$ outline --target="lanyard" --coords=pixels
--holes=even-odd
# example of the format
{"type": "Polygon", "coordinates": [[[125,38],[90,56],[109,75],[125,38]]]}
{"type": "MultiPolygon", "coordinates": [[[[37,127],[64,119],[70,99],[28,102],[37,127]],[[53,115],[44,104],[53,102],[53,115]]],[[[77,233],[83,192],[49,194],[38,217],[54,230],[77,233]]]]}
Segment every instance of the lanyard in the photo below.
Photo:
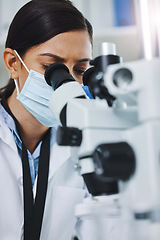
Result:
{"type": "MultiPolygon", "coordinates": [[[[23,167],[24,179],[24,217],[25,221],[24,230],[24,240],[38,240],[40,237],[41,228],[42,224],[43,217],[45,204],[46,195],[47,191],[48,179],[49,167],[50,145],[50,128],[46,134],[45,133],[41,147],[39,162],[38,176],[37,185],[37,190],[35,200],[34,204],[33,202],[33,192],[31,193],[32,182],[31,181],[31,176],[29,182],[27,182],[28,180],[28,176],[31,173],[28,174],[28,170],[25,169],[25,162],[23,167]],[[26,185],[26,190],[25,188],[26,185]]],[[[22,154],[26,155],[26,149],[22,150],[22,154]]],[[[23,161],[23,158],[21,162],[25,161],[25,156],[23,161]]]]}
{"type": "MultiPolygon", "coordinates": [[[[27,150],[23,142],[22,143],[22,157],[23,179],[23,185],[24,207],[24,240],[39,240],[40,238],[41,228],[43,219],[45,203],[48,181],[49,168],[50,150],[50,129],[49,129],[44,136],[42,140],[41,151],[40,149],[39,166],[38,170],[37,189],[35,200],[33,198],[32,184],[29,165],[27,150]]],[[[9,107],[5,98],[3,98],[1,102],[6,111],[11,115],[15,122],[17,129],[17,130],[20,135],[20,128],[19,124],[17,120],[14,116],[9,108],[9,107]]]]}

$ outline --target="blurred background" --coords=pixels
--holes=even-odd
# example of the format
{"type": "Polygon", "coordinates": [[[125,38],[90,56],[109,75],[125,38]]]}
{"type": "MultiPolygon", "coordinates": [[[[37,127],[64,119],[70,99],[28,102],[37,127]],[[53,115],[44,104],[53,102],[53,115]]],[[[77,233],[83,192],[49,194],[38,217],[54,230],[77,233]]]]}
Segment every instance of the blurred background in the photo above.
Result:
{"type": "MultiPolygon", "coordinates": [[[[127,61],[137,60],[139,57],[139,49],[137,35],[137,30],[135,18],[135,11],[134,7],[133,0],[71,0],[74,4],[84,15],[88,20],[92,23],[94,31],[94,38],[93,57],[99,56],[99,49],[100,43],[105,42],[111,42],[116,44],[117,55],[122,56],[124,62],[127,61]]],[[[8,81],[9,77],[3,63],[3,53],[5,42],[6,37],[9,26],[15,14],[20,7],[30,1],[22,0],[0,0],[0,88],[8,81]]]]}

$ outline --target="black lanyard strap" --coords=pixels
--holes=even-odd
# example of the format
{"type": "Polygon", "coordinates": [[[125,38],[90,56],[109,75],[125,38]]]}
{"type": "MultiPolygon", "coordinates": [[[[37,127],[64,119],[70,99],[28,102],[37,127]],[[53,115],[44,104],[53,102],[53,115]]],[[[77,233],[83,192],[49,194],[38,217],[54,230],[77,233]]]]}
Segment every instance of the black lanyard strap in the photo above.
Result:
{"type": "MultiPolygon", "coordinates": [[[[38,174],[37,185],[37,189],[36,193],[35,202],[34,203],[33,195],[32,184],[27,150],[22,140],[22,158],[23,178],[23,186],[24,208],[24,240],[39,240],[40,238],[41,229],[43,218],[47,191],[48,181],[49,168],[50,150],[50,135],[51,129],[48,129],[43,138],[40,152],[39,163],[38,174]]],[[[14,121],[15,121],[16,127],[20,137],[20,126],[17,120],[12,113],[9,107],[5,98],[3,98],[1,102],[6,111],[10,114],[14,121]]]]}
{"type": "Polygon", "coordinates": [[[32,185],[29,166],[28,159],[27,151],[24,145],[23,146],[22,156],[23,174],[23,183],[24,205],[24,240],[39,240],[40,238],[41,228],[43,219],[45,204],[47,190],[48,182],[49,167],[50,151],[50,128],[45,135],[42,142],[39,161],[38,175],[37,184],[37,189],[36,193],[35,202],[33,200],[33,196],[32,185]]]}
{"type": "Polygon", "coordinates": [[[28,158],[27,150],[23,143],[22,144],[22,159],[23,177],[23,189],[24,207],[24,240],[25,240],[29,239],[31,224],[32,215],[33,209],[33,196],[32,185],[30,171],[29,165],[28,158]]]}
{"type": "Polygon", "coordinates": [[[37,186],[37,190],[36,194],[35,203],[33,207],[33,210],[31,222],[31,228],[30,232],[31,234],[29,239],[26,240],[38,240],[40,237],[40,235],[42,223],[44,212],[46,195],[47,193],[48,180],[49,170],[50,148],[50,128],[49,130],[45,136],[45,137],[42,143],[40,156],[39,163],[38,175],[37,186]]]}

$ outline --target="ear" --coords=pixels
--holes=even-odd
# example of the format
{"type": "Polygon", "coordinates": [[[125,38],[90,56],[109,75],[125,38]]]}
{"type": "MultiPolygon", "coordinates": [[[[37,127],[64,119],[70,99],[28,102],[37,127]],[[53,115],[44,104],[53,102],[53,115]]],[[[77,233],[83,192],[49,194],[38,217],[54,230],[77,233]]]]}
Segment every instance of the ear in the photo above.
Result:
{"type": "Polygon", "coordinates": [[[15,52],[11,48],[7,48],[4,50],[3,57],[6,68],[8,72],[11,77],[11,78],[15,79],[19,79],[19,71],[18,71],[21,66],[20,62],[15,52]]]}

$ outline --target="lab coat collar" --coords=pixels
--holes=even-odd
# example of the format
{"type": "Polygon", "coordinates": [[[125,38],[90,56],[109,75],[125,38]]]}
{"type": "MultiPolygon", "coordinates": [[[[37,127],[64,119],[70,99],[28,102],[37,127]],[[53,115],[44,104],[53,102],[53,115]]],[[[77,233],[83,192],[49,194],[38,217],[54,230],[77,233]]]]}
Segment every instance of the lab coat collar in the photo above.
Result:
{"type": "Polygon", "coordinates": [[[50,153],[50,164],[49,177],[49,181],[50,179],[60,167],[61,166],[70,158],[70,147],[63,146],[59,146],[56,142],[51,148],[50,153]]]}
{"type": "MultiPolygon", "coordinates": [[[[69,147],[62,147],[57,145],[57,143],[56,143],[51,147],[50,154],[50,163],[49,172],[48,181],[49,181],[57,174],[55,173],[59,171],[58,170],[64,163],[70,159],[70,151],[69,147]]],[[[36,176],[35,182],[33,188],[33,193],[34,199],[35,199],[37,188],[37,178],[36,176]]]]}
{"type": "MultiPolygon", "coordinates": [[[[64,163],[69,159],[70,159],[70,147],[60,146],[56,144],[58,143],[54,143],[51,147],[50,152],[50,163],[49,176],[49,180],[51,179],[56,172],[63,164],[64,163]]],[[[10,147],[17,153],[17,157],[19,158],[19,156],[18,152],[17,147],[12,134],[10,130],[4,122],[0,119],[0,139],[4,142],[10,147]]]]}
{"type": "Polygon", "coordinates": [[[17,147],[12,134],[10,130],[6,124],[0,119],[0,140],[1,138],[3,142],[4,142],[11,147],[14,151],[18,153],[17,147]]]}

